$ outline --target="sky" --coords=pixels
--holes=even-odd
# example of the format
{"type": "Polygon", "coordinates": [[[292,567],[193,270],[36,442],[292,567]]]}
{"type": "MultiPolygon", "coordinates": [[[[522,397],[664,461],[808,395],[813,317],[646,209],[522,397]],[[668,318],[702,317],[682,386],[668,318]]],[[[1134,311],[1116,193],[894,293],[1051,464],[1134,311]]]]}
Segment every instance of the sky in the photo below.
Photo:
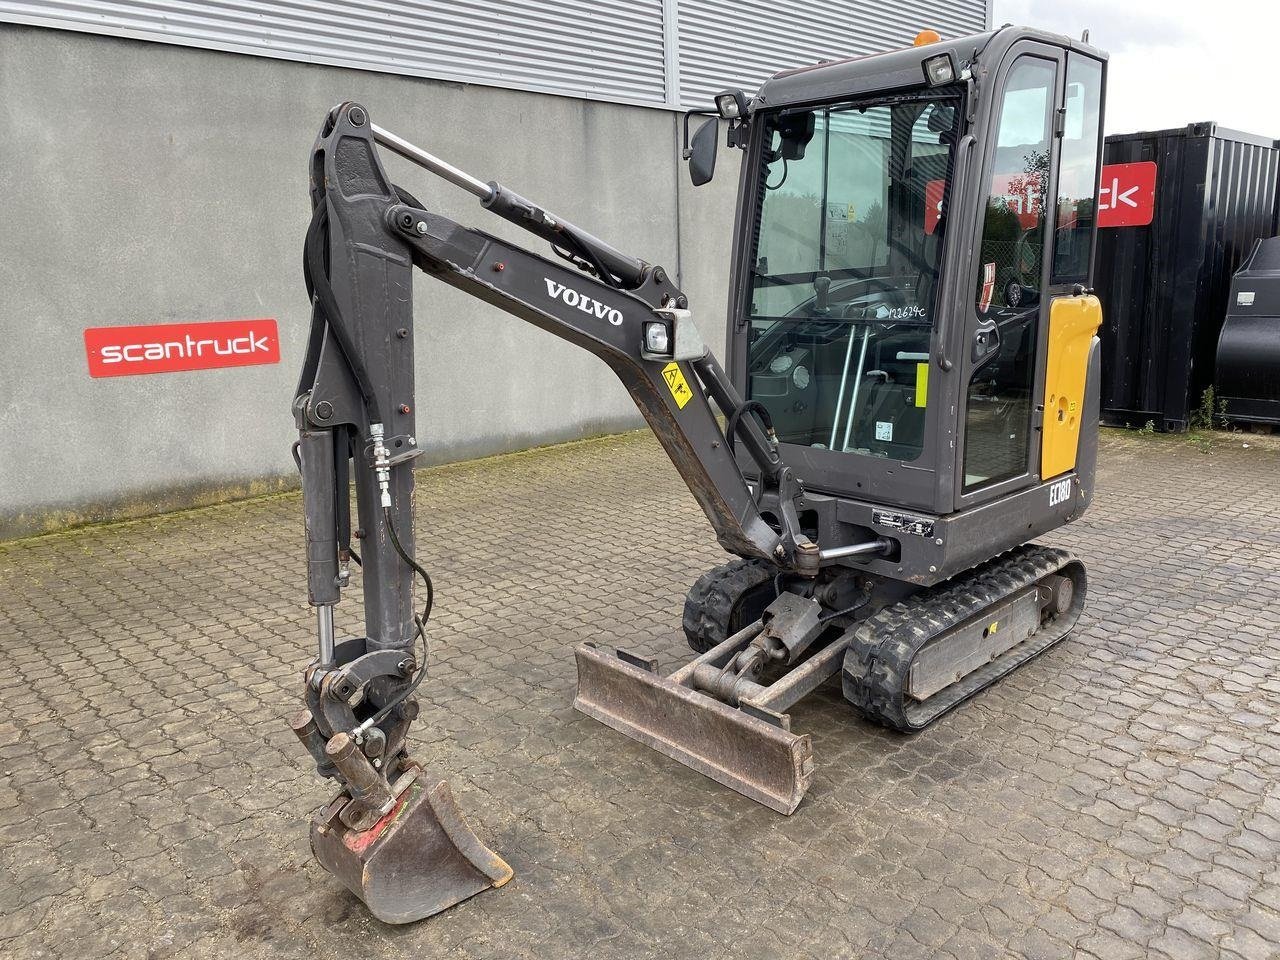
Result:
{"type": "Polygon", "coordinates": [[[1124,133],[1186,126],[1191,122],[1214,121],[1226,127],[1280,139],[1280,0],[994,0],[994,26],[1009,23],[1041,27],[1078,38],[1087,27],[1091,44],[1110,53],[1105,123],[1106,133],[1124,133]]]}

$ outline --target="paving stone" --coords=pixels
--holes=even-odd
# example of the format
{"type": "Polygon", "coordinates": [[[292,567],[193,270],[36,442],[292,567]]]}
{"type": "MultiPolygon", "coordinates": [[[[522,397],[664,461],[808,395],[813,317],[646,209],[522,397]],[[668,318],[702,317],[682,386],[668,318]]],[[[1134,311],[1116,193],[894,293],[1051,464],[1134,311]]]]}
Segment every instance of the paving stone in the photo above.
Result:
{"type": "MultiPolygon", "coordinates": [[[[1275,509],[1280,443],[1219,440],[1205,453],[1181,439],[1105,433],[1095,507],[1082,520],[1043,539],[1076,551],[1089,566],[1090,602],[1074,636],[925,732],[906,739],[855,718],[831,684],[793,710],[793,727],[814,734],[818,777],[806,802],[786,820],[572,712],[574,644],[587,638],[634,648],[670,666],[689,656],[678,628],[685,589],[723,556],[693,501],[653,440],[629,435],[420,472],[416,511],[417,550],[438,586],[429,681],[413,736],[415,753],[448,778],[474,827],[516,867],[516,881],[417,926],[381,926],[309,857],[306,817],[331,794],[286,727],[313,644],[296,493],[0,545],[0,649],[14,674],[0,691],[0,957],[289,958],[781,958],[1214,957],[1275,958],[1280,952],[1280,791],[1280,518],[1275,509]]],[[[339,630],[360,629],[351,601],[338,607],[339,630]]]]}

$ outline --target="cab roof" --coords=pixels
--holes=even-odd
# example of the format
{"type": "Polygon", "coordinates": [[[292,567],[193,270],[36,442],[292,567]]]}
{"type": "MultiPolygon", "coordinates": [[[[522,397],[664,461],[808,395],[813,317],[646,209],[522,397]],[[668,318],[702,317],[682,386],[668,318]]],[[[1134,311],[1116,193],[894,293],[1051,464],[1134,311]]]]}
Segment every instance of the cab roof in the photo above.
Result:
{"type": "Polygon", "coordinates": [[[943,53],[950,53],[958,74],[962,77],[967,69],[984,61],[997,62],[1012,45],[1023,40],[1031,40],[1105,60],[1106,54],[1084,42],[1039,29],[1006,25],[997,30],[865,56],[825,62],[782,71],[765,81],[753,102],[753,107],[765,109],[793,104],[829,101],[876,93],[900,91],[927,86],[922,62],[943,53]]]}

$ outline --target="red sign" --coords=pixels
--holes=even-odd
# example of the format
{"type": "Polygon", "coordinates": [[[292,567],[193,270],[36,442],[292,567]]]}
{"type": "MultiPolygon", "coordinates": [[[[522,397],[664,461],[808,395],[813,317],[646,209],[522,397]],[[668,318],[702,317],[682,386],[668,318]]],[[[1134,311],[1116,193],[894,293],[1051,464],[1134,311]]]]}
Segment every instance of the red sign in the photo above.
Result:
{"type": "MultiPolygon", "coordinates": [[[[1148,226],[1153,218],[1157,167],[1153,161],[1102,166],[1098,208],[1098,227],[1148,226]]],[[[1042,207],[1041,179],[1038,173],[1016,175],[999,175],[993,178],[991,196],[1002,203],[1017,216],[1023,229],[1031,229],[1036,226],[1042,207]]],[[[925,182],[925,234],[933,234],[940,219],[945,181],[939,179],[925,182]]],[[[1059,227],[1072,225],[1059,221],[1059,227]]],[[[1070,214],[1074,222],[1075,210],[1070,214]]]]}
{"type": "Polygon", "coordinates": [[[185,371],[202,369],[279,363],[280,352],[276,321],[273,317],[260,319],[90,328],[83,331],[90,376],[95,378],[185,371]]]}
{"type": "Polygon", "coordinates": [[[1099,192],[1098,227],[1123,227],[1144,226],[1150,224],[1153,218],[1157,167],[1153,161],[1103,165],[1099,192]]]}

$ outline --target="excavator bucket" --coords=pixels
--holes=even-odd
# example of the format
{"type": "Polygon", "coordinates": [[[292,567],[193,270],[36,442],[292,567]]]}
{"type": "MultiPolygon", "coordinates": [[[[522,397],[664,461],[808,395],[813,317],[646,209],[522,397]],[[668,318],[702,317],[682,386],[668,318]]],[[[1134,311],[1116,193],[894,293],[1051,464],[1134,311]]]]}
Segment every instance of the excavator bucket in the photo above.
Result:
{"type": "Polygon", "coordinates": [[[812,782],[814,766],[810,736],[790,733],[787,717],[761,710],[758,717],[699,692],[681,681],[689,672],[681,670],[667,678],[656,673],[656,664],[620,651],[606,651],[586,642],[575,649],[579,681],[573,708],[784,815],[794,812],[812,782]]]}
{"type": "Polygon", "coordinates": [[[318,862],[364,902],[375,917],[389,924],[409,923],[435,914],[487,889],[502,886],[514,876],[510,866],[481,842],[466,822],[446,782],[431,783],[420,769],[396,799],[394,807],[369,829],[358,831],[347,828],[338,815],[350,798],[344,793],[318,812],[312,822],[311,845],[318,862]]]}

